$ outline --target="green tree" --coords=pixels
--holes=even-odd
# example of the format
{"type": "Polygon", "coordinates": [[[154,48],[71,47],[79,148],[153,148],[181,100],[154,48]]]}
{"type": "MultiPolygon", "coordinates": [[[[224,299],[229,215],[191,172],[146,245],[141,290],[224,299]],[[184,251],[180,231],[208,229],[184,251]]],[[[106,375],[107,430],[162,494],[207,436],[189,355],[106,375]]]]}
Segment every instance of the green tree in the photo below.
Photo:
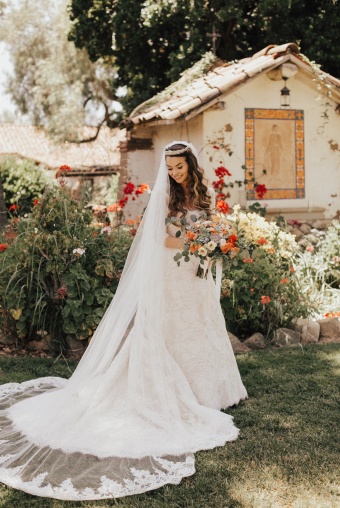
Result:
{"type": "Polygon", "coordinates": [[[91,113],[97,126],[114,119],[115,114],[112,110],[112,102],[115,97],[111,83],[116,72],[112,65],[107,66],[100,57],[94,64],[89,58],[86,49],[77,49],[74,44],[68,40],[68,32],[70,28],[70,22],[67,10],[67,0],[30,2],[19,0],[12,5],[9,3],[3,10],[3,14],[0,20],[0,40],[6,43],[13,65],[13,73],[8,82],[7,87],[17,108],[32,124],[42,126],[49,135],[61,141],[83,141],[83,128],[91,113]]]}
{"type": "Polygon", "coordinates": [[[200,59],[205,53],[213,48],[213,28],[219,36],[216,40],[216,53],[218,57],[229,61],[249,55],[270,44],[297,42],[303,52],[311,59],[322,65],[324,70],[336,76],[340,76],[340,41],[338,35],[338,28],[340,20],[340,5],[338,0],[163,0],[115,0],[71,0],[69,9],[72,26],[69,36],[78,48],[86,48],[92,60],[104,58],[115,63],[118,73],[113,85],[127,87],[127,94],[122,100],[127,112],[161,90],[179,77],[181,73],[200,59]]]}

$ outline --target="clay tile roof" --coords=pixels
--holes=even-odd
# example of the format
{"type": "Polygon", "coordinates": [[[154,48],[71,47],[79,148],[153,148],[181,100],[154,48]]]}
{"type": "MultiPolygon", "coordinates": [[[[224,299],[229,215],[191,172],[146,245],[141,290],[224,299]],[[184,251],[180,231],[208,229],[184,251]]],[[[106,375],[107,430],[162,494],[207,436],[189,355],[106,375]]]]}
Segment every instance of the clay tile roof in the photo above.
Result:
{"type": "Polygon", "coordinates": [[[333,99],[340,103],[340,81],[328,74],[315,70],[304,56],[300,55],[298,46],[292,42],[277,46],[271,44],[252,56],[236,62],[228,63],[216,58],[208,70],[201,72],[201,76],[197,77],[192,71],[195,66],[184,73],[182,77],[163,91],[137,107],[123,123],[128,129],[134,125],[153,122],[158,123],[171,123],[181,117],[193,116],[218,101],[222,94],[229,93],[247,81],[282,64],[287,61],[293,61],[304,73],[313,78],[317,72],[322,74],[324,81],[332,85],[333,89],[333,99]]]}
{"type": "MultiPolygon", "coordinates": [[[[110,129],[107,127],[102,127],[96,140],[92,142],[79,144],[71,143],[66,143],[58,144],[54,142],[40,129],[36,127],[28,125],[0,124],[0,155],[16,155],[31,159],[52,169],[58,168],[62,165],[67,164],[74,170],[105,169],[113,171],[119,169],[120,159],[119,142],[125,140],[125,131],[117,129],[110,129]]],[[[84,137],[85,139],[94,135],[96,129],[92,127],[86,127],[84,131],[84,137]]]]}

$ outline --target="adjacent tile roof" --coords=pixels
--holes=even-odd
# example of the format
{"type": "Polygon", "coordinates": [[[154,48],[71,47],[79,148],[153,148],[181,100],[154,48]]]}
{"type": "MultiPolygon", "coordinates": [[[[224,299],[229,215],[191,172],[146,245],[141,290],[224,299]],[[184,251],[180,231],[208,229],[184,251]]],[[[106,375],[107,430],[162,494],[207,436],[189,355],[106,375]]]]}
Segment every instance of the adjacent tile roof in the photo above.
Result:
{"type": "MultiPolygon", "coordinates": [[[[92,142],[79,144],[69,143],[57,144],[47,137],[43,131],[36,127],[28,125],[0,124],[0,155],[5,155],[14,154],[22,157],[26,157],[43,164],[52,169],[57,168],[65,164],[70,166],[73,171],[83,172],[94,171],[115,171],[119,169],[120,159],[119,142],[125,139],[125,132],[118,129],[110,129],[106,127],[102,127],[96,140],[92,142]]],[[[86,127],[84,133],[84,137],[91,137],[94,133],[96,129],[92,127],[86,127]]]]}
{"type": "Polygon", "coordinates": [[[299,70],[311,77],[315,77],[315,73],[323,74],[324,82],[331,84],[333,99],[340,103],[340,80],[320,71],[316,71],[304,56],[300,54],[297,45],[293,43],[289,43],[279,46],[270,45],[251,57],[232,63],[227,63],[216,59],[214,68],[201,77],[194,79],[187,79],[185,75],[178,81],[170,86],[162,92],[139,106],[132,112],[124,124],[128,129],[138,124],[155,123],[173,123],[176,118],[194,116],[217,101],[221,95],[232,91],[242,84],[263,72],[267,72],[284,63],[290,61],[298,66],[299,70]]]}

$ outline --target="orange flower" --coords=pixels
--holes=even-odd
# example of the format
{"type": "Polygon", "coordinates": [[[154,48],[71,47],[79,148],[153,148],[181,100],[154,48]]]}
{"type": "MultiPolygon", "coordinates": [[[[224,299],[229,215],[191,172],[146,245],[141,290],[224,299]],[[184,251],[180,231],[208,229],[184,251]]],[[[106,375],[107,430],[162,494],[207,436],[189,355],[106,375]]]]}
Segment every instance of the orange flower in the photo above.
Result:
{"type": "Polygon", "coordinates": [[[233,249],[234,245],[233,243],[229,242],[226,243],[226,244],[221,247],[220,247],[222,252],[225,254],[229,252],[229,251],[233,249]]]}
{"type": "Polygon", "coordinates": [[[244,258],[243,261],[245,263],[253,263],[253,258],[244,258]]]}
{"type": "Polygon", "coordinates": [[[250,292],[254,293],[253,292],[256,290],[254,288],[250,288],[250,292]]]}
{"type": "Polygon", "coordinates": [[[229,209],[229,205],[224,201],[220,200],[216,202],[216,209],[220,211],[222,213],[228,213],[229,209]]]}
{"type": "Polygon", "coordinates": [[[324,317],[329,318],[331,318],[340,317],[340,312],[328,312],[324,314],[324,317]]]}
{"type": "Polygon", "coordinates": [[[260,245],[263,245],[268,244],[268,240],[267,239],[262,237],[263,238],[259,238],[257,243],[260,245]]]}
{"type": "Polygon", "coordinates": [[[282,284],[290,282],[289,281],[289,279],[287,278],[282,278],[281,281],[282,284]]]}
{"type": "Polygon", "coordinates": [[[187,238],[192,241],[196,239],[197,238],[197,234],[190,231],[189,230],[186,234],[186,238],[187,238]]]}
{"type": "Polygon", "coordinates": [[[126,225],[134,225],[136,222],[136,220],[132,219],[130,220],[128,220],[126,221],[126,225]]]}
{"type": "Polygon", "coordinates": [[[114,204],[107,207],[107,209],[108,212],[113,212],[118,211],[116,212],[121,212],[122,210],[121,206],[117,203],[114,204]]]}
{"type": "Polygon", "coordinates": [[[290,270],[291,272],[295,272],[295,268],[292,266],[291,265],[290,270]]]}
{"type": "Polygon", "coordinates": [[[193,244],[191,244],[189,248],[190,252],[193,253],[199,249],[199,245],[193,244]]]}
{"type": "Polygon", "coordinates": [[[271,248],[267,250],[267,252],[272,253],[276,252],[275,251],[275,249],[273,248],[271,248]]]}
{"type": "Polygon", "coordinates": [[[262,295],[261,298],[261,303],[264,305],[270,302],[271,300],[269,296],[262,295]]]}

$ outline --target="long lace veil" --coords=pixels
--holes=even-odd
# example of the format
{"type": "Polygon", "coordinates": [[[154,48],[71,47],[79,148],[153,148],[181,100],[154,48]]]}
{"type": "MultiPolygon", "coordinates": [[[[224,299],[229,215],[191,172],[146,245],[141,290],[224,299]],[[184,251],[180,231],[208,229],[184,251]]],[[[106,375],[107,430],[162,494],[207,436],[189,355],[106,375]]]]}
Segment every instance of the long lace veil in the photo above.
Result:
{"type": "MultiPolygon", "coordinates": [[[[169,179],[163,152],[156,181],[142,221],[131,247],[117,291],[80,362],[69,380],[58,378],[41,378],[20,384],[6,384],[0,392],[1,405],[0,418],[0,481],[36,495],[65,499],[97,499],[122,496],[146,491],[168,483],[177,483],[185,476],[195,472],[193,454],[196,450],[213,448],[237,437],[238,432],[229,415],[199,404],[182,372],[167,350],[164,331],[165,315],[164,295],[167,289],[164,284],[166,223],[168,208],[169,179]]],[[[188,145],[197,157],[196,149],[189,143],[174,141],[169,146],[176,143],[188,145]]]]}

